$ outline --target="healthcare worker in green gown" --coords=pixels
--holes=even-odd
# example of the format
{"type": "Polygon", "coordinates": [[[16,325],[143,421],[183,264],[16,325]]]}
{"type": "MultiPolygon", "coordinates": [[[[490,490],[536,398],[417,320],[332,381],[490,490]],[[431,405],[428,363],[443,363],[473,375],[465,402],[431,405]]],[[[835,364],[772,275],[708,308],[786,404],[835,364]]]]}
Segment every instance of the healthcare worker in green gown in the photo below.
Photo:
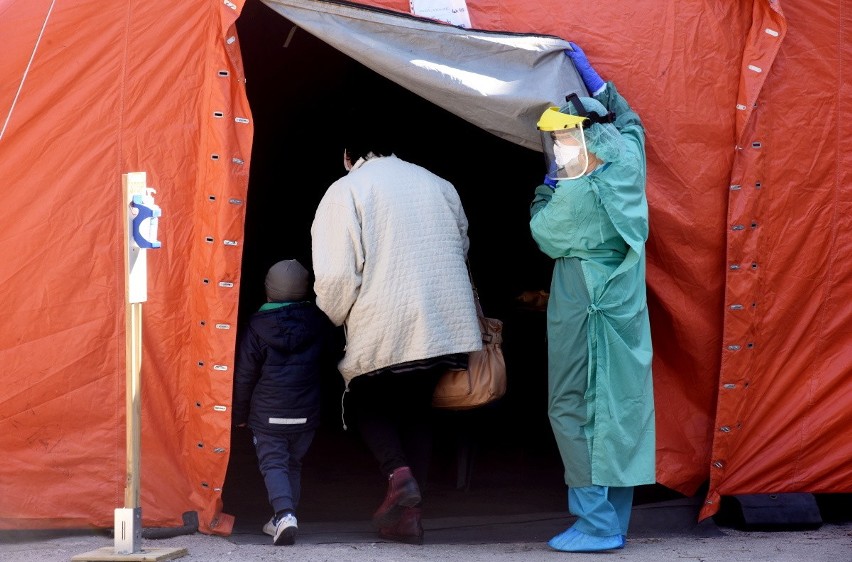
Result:
{"type": "Polygon", "coordinates": [[[537,188],[531,207],[531,233],[542,252],[555,260],[547,312],[549,416],[564,466],[569,512],[578,518],[570,528],[549,540],[549,546],[559,551],[590,552],[624,548],[635,486],[655,483],[655,428],[651,366],[652,352],[645,283],[645,245],[648,235],[648,212],[645,192],[646,168],[643,125],[611,82],[605,83],[592,68],[582,50],[572,43],[572,50],[566,50],[593,97],[568,96],[566,106],[546,109],[539,122],[547,168],[545,183],[537,188]]]}

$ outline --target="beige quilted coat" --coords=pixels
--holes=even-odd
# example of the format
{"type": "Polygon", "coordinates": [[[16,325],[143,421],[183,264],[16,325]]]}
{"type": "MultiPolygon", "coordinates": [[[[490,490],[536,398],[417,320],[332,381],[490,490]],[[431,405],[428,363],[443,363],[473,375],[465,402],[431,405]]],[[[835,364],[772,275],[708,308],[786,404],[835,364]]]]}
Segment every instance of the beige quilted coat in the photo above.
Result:
{"type": "Polygon", "coordinates": [[[311,230],[317,304],[336,325],[345,325],[347,342],[345,354],[338,366],[347,384],[356,376],[395,364],[453,353],[469,352],[481,348],[481,337],[465,261],[469,243],[467,234],[468,222],[458,195],[453,185],[423,168],[392,156],[359,161],[348,174],[330,186],[318,206],[311,230]]]}

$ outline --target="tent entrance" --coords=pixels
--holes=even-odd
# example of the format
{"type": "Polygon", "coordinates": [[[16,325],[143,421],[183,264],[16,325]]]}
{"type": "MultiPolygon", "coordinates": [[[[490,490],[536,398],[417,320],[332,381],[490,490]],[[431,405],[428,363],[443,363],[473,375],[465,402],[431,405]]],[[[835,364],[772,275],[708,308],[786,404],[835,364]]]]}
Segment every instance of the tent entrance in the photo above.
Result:
{"type": "MultiPolygon", "coordinates": [[[[255,0],[247,2],[238,23],[255,132],[250,174],[239,315],[240,326],[264,302],[263,279],[267,268],[277,260],[294,257],[310,268],[310,227],[316,207],[326,188],[343,173],[342,152],[332,138],[334,128],[346,125],[334,120],[335,109],[348,97],[357,96],[361,103],[384,103],[405,116],[418,133],[396,155],[423,166],[452,182],[459,192],[470,222],[471,263],[485,312],[504,321],[506,361],[510,379],[507,397],[491,407],[471,412],[436,412],[435,448],[424,508],[428,516],[454,516],[562,511],[565,507],[562,468],[546,415],[546,356],[544,312],[519,306],[514,299],[524,291],[547,288],[552,263],[537,250],[528,232],[528,204],[543,167],[540,154],[499,138],[451,114],[391,82],[330,47],[255,0]]],[[[376,464],[353,430],[343,431],[339,410],[343,384],[333,357],[324,375],[323,424],[305,461],[300,515],[305,521],[368,520],[385,490],[376,464]]],[[[238,517],[235,530],[264,524],[270,512],[248,431],[236,430],[233,435],[231,457],[224,490],[224,510],[238,517]]]]}

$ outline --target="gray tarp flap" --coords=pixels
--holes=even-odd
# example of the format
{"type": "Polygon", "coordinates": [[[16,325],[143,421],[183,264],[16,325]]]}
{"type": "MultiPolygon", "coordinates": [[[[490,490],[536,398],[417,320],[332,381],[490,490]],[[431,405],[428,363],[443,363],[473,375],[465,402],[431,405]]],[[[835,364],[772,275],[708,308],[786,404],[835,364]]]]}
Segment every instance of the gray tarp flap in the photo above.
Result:
{"type": "Polygon", "coordinates": [[[571,92],[587,95],[587,91],[569,58],[562,52],[570,45],[557,37],[473,31],[439,23],[353,5],[319,0],[261,0],[268,6],[308,32],[390,80],[479,127],[507,140],[537,151],[541,150],[540,140],[534,124],[547,106],[564,104],[565,95],[571,92]]]}

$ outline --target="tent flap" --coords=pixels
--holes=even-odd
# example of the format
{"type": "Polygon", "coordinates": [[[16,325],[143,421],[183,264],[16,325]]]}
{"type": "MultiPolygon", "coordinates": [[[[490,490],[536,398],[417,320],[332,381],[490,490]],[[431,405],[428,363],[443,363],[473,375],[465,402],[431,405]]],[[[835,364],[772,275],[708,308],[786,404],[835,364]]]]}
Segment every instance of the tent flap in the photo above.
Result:
{"type": "Polygon", "coordinates": [[[540,141],[534,126],[542,112],[549,106],[565,104],[565,95],[574,92],[588,95],[585,86],[564,51],[569,46],[566,40],[550,36],[473,31],[389,12],[320,0],[262,0],[271,8],[310,33],[385,77],[467,121],[502,138],[531,149],[540,150],[540,141]]]}

